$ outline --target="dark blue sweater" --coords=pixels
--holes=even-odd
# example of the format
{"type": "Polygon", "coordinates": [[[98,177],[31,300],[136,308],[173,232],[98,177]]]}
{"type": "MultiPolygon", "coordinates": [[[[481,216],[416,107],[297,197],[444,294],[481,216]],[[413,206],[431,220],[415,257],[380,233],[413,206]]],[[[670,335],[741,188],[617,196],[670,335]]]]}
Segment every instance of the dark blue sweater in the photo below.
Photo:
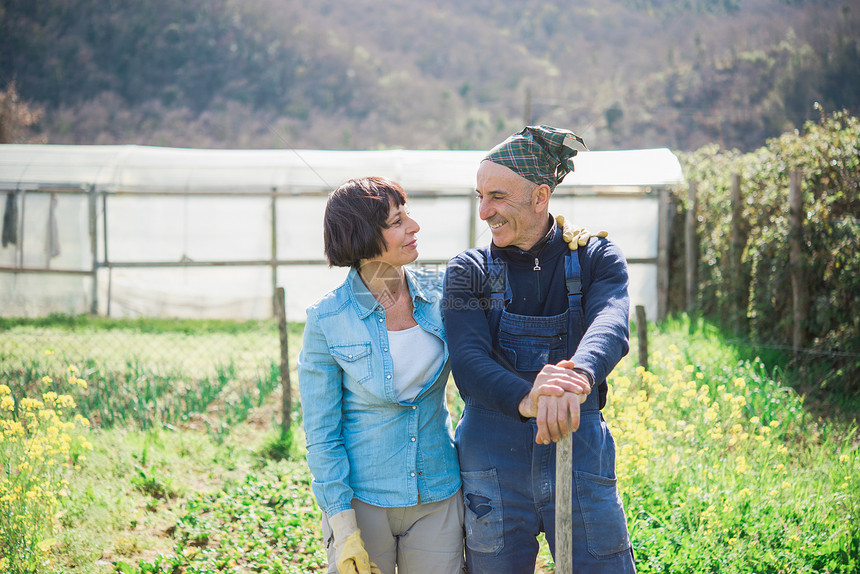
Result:
{"type": "MultiPolygon", "coordinates": [[[[494,359],[491,334],[486,312],[490,295],[486,249],[469,249],[453,258],[448,264],[445,276],[443,315],[448,338],[453,376],[463,398],[470,398],[485,408],[498,411],[512,417],[519,417],[518,405],[532,387],[534,376],[528,379],[507,369],[494,359]]],[[[586,330],[572,358],[576,366],[589,373],[599,389],[601,409],[605,403],[607,389],[606,377],[629,349],[629,314],[628,279],[626,260],[618,247],[606,239],[592,238],[587,244],[571,254],[579,257],[582,273],[583,302],[586,330]]],[[[549,316],[563,313],[568,306],[563,257],[570,251],[556,226],[545,243],[528,252],[513,247],[503,248],[492,247],[492,254],[505,262],[513,297],[506,310],[520,315],[549,316]],[[534,270],[537,262],[541,270],[534,270]]]]}

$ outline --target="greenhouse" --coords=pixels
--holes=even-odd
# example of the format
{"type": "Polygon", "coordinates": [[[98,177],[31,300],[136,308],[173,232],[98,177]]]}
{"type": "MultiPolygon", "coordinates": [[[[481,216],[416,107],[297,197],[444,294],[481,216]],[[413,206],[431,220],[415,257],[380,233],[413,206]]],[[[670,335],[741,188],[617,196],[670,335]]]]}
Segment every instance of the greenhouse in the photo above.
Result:
{"type": "MultiPolygon", "coordinates": [[[[352,177],[379,175],[401,182],[409,195],[412,212],[420,224],[418,265],[444,266],[448,259],[463,249],[490,241],[488,226],[478,218],[474,196],[475,174],[484,151],[429,151],[221,150],[126,146],[6,145],[0,145],[0,191],[3,195],[3,240],[0,249],[0,306],[3,316],[41,316],[53,313],[89,313],[118,317],[174,317],[256,319],[272,316],[274,288],[285,287],[289,320],[304,320],[304,308],[341,281],[347,270],[327,267],[322,251],[322,215],[328,192],[352,177]]],[[[593,230],[604,229],[623,250],[630,266],[632,305],[644,305],[651,319],[665,313],[671,197],[684,178],[678,159],[667,149],[582,152],[575,160],[576,168],[552,195],[551,212],[593,230]]]]}

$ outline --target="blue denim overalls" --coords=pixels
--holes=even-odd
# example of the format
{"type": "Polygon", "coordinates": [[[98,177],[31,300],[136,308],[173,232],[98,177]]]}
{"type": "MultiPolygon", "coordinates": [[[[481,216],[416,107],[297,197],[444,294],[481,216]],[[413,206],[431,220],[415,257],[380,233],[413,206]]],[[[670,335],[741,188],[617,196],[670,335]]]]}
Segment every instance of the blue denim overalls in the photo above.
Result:
{"type": "MultiPolygon", "coordinates": [[[[555,555],[555,444],[539,445],[534,442],[537,428],[533,419],[525,421],[486,409],[467,397],[462,418],[456,429],[465,504],[466,548],[467,565],[471,574],[521,574],[533,572],[539,547],[537,536],[543,530],[551,550],[555,555]]],[[[635,572],[624,512],[616,486],[614,442],[599,409],[599,394],[595,388],[582,405],[580,428],[573,435],[573,566],[576,573],[622,574],[635,572]]],[[[528,380],[533,380],[543,366],[571,357],[584,332],[580,262],[576,253],[565,255],[565,274],[569,305],[565,313],[546,317],[524,316],[507,312],[506,307],[513,298],[503,261],[493,258],[487,249],[491,297],[487,314],[495,348],[500,352],[508,368],[528,380]]]]}

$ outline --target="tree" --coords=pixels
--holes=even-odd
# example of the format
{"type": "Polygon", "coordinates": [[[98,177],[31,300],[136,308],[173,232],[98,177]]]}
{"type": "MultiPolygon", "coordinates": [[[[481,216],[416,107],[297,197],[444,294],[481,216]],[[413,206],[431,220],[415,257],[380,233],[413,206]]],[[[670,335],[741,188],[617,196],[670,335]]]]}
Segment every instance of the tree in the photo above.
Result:
{"type": "Polygon", "coordinates": [[[31,106],[29,102],[21,101],[18,95],[14,79],[7,87],[5,91],[0,91],[0,143],[14,143],[23,141],[26,137],[27,129],[38,122],[42,114],[41,108],[31,106]]]}

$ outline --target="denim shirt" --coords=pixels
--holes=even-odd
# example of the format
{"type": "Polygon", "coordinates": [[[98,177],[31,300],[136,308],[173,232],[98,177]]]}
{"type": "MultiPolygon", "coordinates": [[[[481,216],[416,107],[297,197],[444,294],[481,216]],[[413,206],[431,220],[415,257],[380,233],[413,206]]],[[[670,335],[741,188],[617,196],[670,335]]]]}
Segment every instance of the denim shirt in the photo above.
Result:
{"type": "Polygon", "coordinates": [[[402,403],[397,401],[393,378],[393,361],[389,348],[384,307],[369,292],[355,269],[350,270],[347,280],[308,309],[302,349],[298,361],[298,373],[309,467],[313,476],[312,489],[321,508],[330,516],[349,508],[352,497],[379,507],[413,506],[422,503],[442,501],[455,494],[460,488],[459,468],[445,391],[450,369],[445,332],[441,317],[441,282],[435,275],[431,278],[407,268],[406,277],[413,304],[413,317],[422,329],[440,338],[444,344],[443,364],[412,402],[402,403]]]}

